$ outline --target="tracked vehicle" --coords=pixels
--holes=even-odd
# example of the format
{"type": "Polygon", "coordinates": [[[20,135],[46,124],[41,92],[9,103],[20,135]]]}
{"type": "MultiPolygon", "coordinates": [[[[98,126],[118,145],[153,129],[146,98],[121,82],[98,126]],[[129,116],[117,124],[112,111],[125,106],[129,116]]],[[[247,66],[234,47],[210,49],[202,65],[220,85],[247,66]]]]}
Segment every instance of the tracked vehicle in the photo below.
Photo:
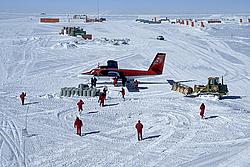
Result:
{"type": "Polygon", "coordinates": [[[205,85],[194,85],[194,88],[188,86],[180,83],[181,82],[175,82],[172,86],[172,90],[177,91],[184,94],[185,95],[190,97],[207,96],[211,96],[220,98],[228,93],[228,91],[227,84],[226,86],[223,82],[223,76],[221,84],[219,81],[219,77],[209,77],[208,79],[208,83],[205,85]]]}

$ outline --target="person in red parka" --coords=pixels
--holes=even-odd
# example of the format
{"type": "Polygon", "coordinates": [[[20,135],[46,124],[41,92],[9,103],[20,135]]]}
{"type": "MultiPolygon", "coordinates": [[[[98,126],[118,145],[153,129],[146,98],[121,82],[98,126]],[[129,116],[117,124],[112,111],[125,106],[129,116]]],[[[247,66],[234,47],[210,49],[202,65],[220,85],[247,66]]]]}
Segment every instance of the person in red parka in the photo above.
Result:
{"type": "Polygon", "coordinates": [[[23,92],[20,94],[21,104],[24,105],[24,102],[26,95],[27,94],[23,92]]]}
{"type": "Polygon", "coordinates": [[[140,122],[140,120],[138,120],[138,122],[135,126],[136,130],[137,128],[138,141],[141,141],[142,139],[142,132],[143,126],[140,122]]]}
{"type": "Polygon", "coordinates": [[[99,95],[99,100],[98,101],[101,107],[104,107],[105,95],[106,94],[102,93],[99,95]]]}
{"type": "Polygon", "coordinates": [[[115,88],[117,85],[118,79],[116,76],[113,80],[115,81],[113,83],[115,88]]]}
{"type": "Polygon", "coordinates": [[[80,99],[77,103],[78,109],[79,112],[83,110],[82,105],[83,107],[84,102],[80,99]]]}
{"type": "Polygon", "coordinates": [[[77,130],[77,135],[81,136],[81,132],[82,122],[79,118],[80,117],[77,117],[74,123],[74,126],[77,130]]]}
{"type": "Polygon", "coordinates": [[[204,118],[205,106],[203,102],[200,106],[200,115],[202,119],[204,118]]]}
{"type": "Polygon", "coordinates": [[[125,89],[122,87],[121,91],[120,91],[122,95],[122,98],[125,99],[124,95],[125,97],[125,89]]]}

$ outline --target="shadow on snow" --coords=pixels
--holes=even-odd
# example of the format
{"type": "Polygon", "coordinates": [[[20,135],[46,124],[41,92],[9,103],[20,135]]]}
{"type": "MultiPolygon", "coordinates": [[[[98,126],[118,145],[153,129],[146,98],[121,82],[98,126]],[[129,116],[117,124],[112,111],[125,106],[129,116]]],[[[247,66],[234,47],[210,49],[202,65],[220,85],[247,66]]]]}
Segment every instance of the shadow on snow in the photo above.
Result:
{"type": "Polygon", "coordinates": [[[24,104],[24,105],[28,105],[40,103],[36,101],[37,102],[29,102],[24,104]]]}
{"type": "Polygon", "coordinates": [[[105,104],[104,107],[113,106],[119,105],[119,103],[115,103],[111,104],[105,104]]]}
{"type": "Polygon", "coordinates": [[[151,139],[160,137],[162,135],[153,135],[155,136],[149,136],[142,139],[144,140],[151,139]]]}
{"type": "Polygon", "coordinates": [[[208,119],[217,118],[219,116],[208,116],[210,117],[206,117],[203,119],[208,119]]]}
{"type": "Polygon", "coordinates": [[[98,111],[92,111],[88,112],[88,114],[91,114],[98,113],[98,111]]]}
{"type": "Polygon", "coordinates": [[[242,97],[240,96],[223,96],[219,99],[223,100],[226,99],[242,99],[242,97]]]}
{"type": "Polygon", "coordinates": [[[83,133],[82,136],[89,135],[89,134],[93,134],[100,133],[100,131],[93,131],[91,132],[83,133]]]}

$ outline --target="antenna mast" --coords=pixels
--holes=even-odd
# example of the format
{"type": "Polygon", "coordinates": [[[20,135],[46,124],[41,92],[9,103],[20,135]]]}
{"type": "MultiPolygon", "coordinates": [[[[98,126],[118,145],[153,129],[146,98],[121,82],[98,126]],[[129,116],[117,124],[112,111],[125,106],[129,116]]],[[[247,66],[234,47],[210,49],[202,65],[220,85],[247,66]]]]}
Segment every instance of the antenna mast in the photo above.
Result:
{"type": "Polygon", "coordinates": [[[98,22],[100,18],[99,17],[99,0],[97,0],[97,6],[98,18],[98,22]]]}

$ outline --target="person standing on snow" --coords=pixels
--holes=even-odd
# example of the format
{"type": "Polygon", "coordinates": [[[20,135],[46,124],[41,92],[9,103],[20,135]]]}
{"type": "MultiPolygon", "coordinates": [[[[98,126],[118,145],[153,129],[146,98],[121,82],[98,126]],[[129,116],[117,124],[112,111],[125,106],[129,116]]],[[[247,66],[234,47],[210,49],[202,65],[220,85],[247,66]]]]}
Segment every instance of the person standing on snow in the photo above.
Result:
{"type": "Polygon", "coordinates": [[[113,83],[115,88],[117,86],[118,78],[116,77],[112,80],[114,80],[113,83]]]}
{"type": "Polygon", "coordinates": [[[203,102],[200,106],[200,115],[203,120],[204,118],[205,106],[203,102]]]}
{"type": "Polygon", "coordinates": [[[82,105],[83,107],[84,102],[80,99],[77,103],[78,109],[79,112],[83,110],[82,105]]]}
{"type": "Polygon", "coordinates": [[[134,81],[134,85],[137,89],[138,87],[139,82],[136,80],[134,81]]]}
{"type": "Polygon", "coordinates": [[[125,97],[125,89],[122,87],[121,91],[120,91],[122,95],[122,98],[125,99],[124,95],[125,97]]]}
{"type": "Polygon", "coordinates": [[[26,95],[27,94],[23,92],[20,94],[21,104],[24,105],[24,102],[26,95]]]}
{"type": "Polygon", "coordinates": [[[79,118],[80,117],[77,117],[74,123],[74,128],[78,129],[77,130],[77,135],[81,136],[81,132],[82,122],[79,118]]]}
{"type": "Polygon", "coordinates": [[[99,96],[99,100],[98,100],[100,107],[104,107],[105,96],[104,93],[101,93],[99,96]]]}
{"type": "Polygon", "coordinates": [[[127,77],[122,77],[122,86],[124,86],[125,87],[127,79],[125,78],[127,77]]]}
{"type": "Polygon", "coordinates": [[[96,84],[97,80],[94,75],[91,79],[91,88],[96,87],[96,84]]]}
{"type": "Polygon", "coordinates": [[[107,86],[104,86],[103,91],[105,98],[106,99],[107,92],[108,90],[107,86]]]}
{"type": "Polygon", "coordinates": [[[135,126],[136,130],[137,128],[138,141],[141,141],[142,139],[142,132],[143,126],[140,122],[140,120],[138,120],[138,122],[135,126]]]}

